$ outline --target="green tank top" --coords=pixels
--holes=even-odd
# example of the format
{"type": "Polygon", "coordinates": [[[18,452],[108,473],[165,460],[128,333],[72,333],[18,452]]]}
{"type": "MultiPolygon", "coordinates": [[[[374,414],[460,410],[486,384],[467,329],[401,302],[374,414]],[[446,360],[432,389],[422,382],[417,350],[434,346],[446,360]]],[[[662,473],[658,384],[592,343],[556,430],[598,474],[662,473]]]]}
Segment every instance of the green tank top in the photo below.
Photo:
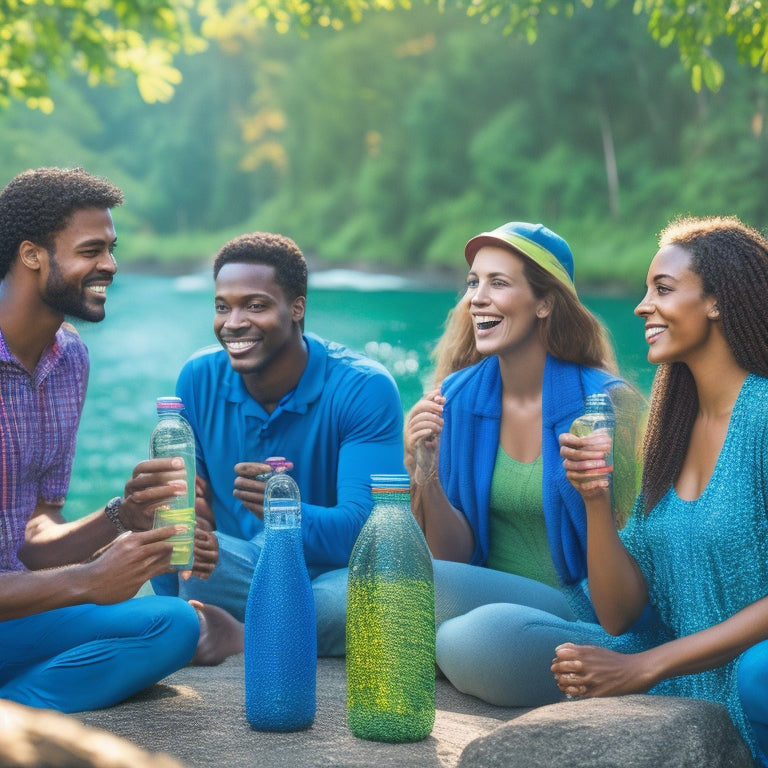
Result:
{"type": "Polygon", "coordinates": [[[556,588],[560,586],[550,553],[543,512],[542,482],[543,478],[542,456],[530,463],[523,463],[509,457],[499,445],[491,483],[489,518],[490,548],[486,565],[491,568],[530,578],[556,588]]]}

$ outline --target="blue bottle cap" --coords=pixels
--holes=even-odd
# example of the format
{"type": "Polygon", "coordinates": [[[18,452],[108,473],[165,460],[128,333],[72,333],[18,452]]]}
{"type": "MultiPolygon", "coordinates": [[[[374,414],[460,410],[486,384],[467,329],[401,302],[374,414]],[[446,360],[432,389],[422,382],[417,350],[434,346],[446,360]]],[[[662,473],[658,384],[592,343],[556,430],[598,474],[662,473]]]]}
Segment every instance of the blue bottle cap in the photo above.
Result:
{"type": "Polygon", "coordinates": [[[374,489],[379,488],[410,489],[410,478],[408,474],[371,474],[371,487],[374,489]]]}

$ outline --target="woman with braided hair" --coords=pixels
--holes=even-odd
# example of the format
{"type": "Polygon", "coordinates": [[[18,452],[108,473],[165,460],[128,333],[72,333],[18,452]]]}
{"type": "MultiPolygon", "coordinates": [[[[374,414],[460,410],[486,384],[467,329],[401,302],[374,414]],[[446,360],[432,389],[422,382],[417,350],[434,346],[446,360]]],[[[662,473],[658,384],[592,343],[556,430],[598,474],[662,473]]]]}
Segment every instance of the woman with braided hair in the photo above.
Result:
{"type": "Polygon", "coordinates": [[[584,500],[587,512],[590,595],[602,626],[615,636],[627,630],[648,603],[654,606],[672,639],[637,653],[619,653],[606,647],[565,643],[557,647],[551,669],[561,691],[575,697],[591,697],[643,692],[699,698],[724,703],[751,749],[758,765],[768,764],[768,431],[768,240],[734,217],[677,219],[664,230],[648,273],[646,294],[634,312],[644,319],[649,361],[658,365],[643,448],[644,462],[641,491],[626,527],[618,533],[612,523],[604,455],[606,444],[561,434],[561,453],[567,476],[584,500]]]}

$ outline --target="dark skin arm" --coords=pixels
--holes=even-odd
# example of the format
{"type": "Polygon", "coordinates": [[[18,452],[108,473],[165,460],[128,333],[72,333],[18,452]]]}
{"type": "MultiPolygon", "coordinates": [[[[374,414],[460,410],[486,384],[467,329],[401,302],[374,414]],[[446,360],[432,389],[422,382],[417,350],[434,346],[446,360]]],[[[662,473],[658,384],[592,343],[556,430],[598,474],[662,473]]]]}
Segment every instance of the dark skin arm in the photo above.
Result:
{"type": "Polygon", "coordinates": [[[36,614],[43,611],[85,603],[112,604],[132,598],[148,579],[169,571],[172,546],[166,539],[175,534],[183,532],[185,526],[167,526],[154,530],[126,533],[117,537],[87,562],[62,567],[30,571],[12,571],[0,573],[0,621],[36,614]]]}
{"type": "MultiPolygon", "coordinates": [[[[560,689],[568,695],[582,697],[606,696],[645,692],[662,680],[716,668],[732,660],[746,649],[768,637],[768,596],[754,602],[718,624],[691,635],[674,640],[640,653],[624,654],[595,646],[582,646],[566,643],[556,648],[551,670],[560,689]]],[[[567,477],[581,493],[587,508],[588,522],[589,582],[594,604],[601,622],[616,622],[614,630],[636,620],[648,600],[642,572],[621,543],[613,525],[609,530],[610,505],[601,453],[605,445],[588,443],[589,438],[576,438],[571,435],[561,435],[560,442],[567,477]]]]}
{"type": "MultiPolygon", "coordinates": [[[[101,509],[85,517],[69,522],[62,516],[62,506],[50,504],[40,500],[27,524],[25,540],[18,556],[30,571],[82,562],[117,536],[117,530],[101,509]]],[[[154,459],[141,462],[134,468],[131,479],[125,484],[124,501],[120,510],[120,517],[125,527],[135,531],[152,529],[155,508],[166,499],[185,493],[184,467],[182,459],[154,459]]]]}
{"type": "Polygon", "coordinates": [[[697,633],[674,640],[640,653],[624,654],[595,646],[582,646],[566,643],[556,648],[551,670],[560,689],[568,695],[583,697],[609,696],[645,692],[662,680],[716,668],[730,661],[747,649],[768,637],[768,596],[753,603],[722,622],[697,633]]]}
{"type": "Polygon", "coordinates": [[[560,435],[561,454],[568,479],[580,493],[585,503],[587,522],[587,561],[590,595],[601,625],[610,633],[616,635],[623,633],[638,620],[648,601],[647,590],[642,572],[620,540],[612,513],[609,475],[604,458],[611,446],[610,435],[598,432],[585,437],[577,437],[568,433],[560,435]]]}

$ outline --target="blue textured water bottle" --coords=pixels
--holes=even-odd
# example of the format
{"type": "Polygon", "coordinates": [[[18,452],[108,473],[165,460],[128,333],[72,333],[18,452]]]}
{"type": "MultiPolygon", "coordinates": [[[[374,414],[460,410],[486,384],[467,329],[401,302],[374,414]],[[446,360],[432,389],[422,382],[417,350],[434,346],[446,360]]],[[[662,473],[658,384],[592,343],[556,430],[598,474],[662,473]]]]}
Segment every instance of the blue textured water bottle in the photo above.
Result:
{"type": "Polygon", "coordinates": [[[245,695],[246,718],[253,729],[265,731],[294,731],[312,726],[316,709],[316,684],[317,642],[314,598],[304,557],[301,527],[301,511],[299,490],[292,478],[285,473],[275,473],[266,482],[264,508],[265,542],[254,573],[246,607],[244,633],[245,695]]]}

